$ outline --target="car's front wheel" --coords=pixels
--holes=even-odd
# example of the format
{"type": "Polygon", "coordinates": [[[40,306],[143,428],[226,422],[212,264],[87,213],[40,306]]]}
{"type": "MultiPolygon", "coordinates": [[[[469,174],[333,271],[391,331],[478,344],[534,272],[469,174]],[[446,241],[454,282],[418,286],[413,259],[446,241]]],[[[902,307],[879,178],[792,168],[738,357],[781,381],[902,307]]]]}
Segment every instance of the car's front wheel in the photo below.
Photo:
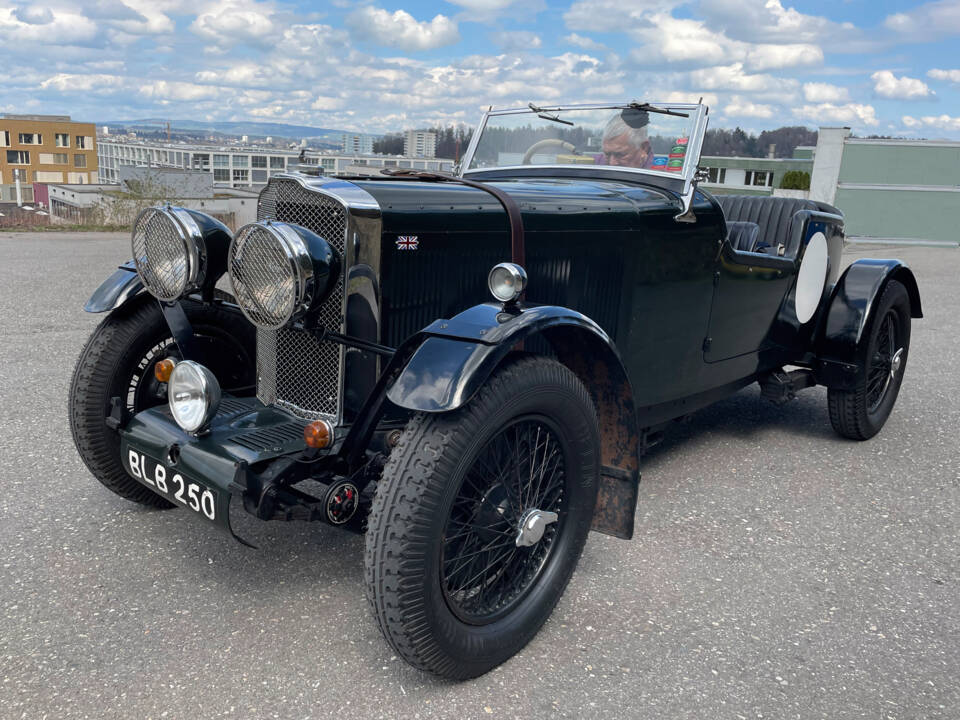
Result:
{"type": "Polygon", "coordinates": [[[418,414],[411,419],[385,467],[370,516],[366,542],[366,576],[368,596],[382,632],[398,653],[412,665],[445,677],[463,679],[482,675],[519,651],[534,636],[556,606],[576,566],[591,524],[599,476],[599,435],[596,414],[588,392],[572,372],[554,360],[530,357],[512,361],[500,368],[467,406],[449,414],[418,414]]]}

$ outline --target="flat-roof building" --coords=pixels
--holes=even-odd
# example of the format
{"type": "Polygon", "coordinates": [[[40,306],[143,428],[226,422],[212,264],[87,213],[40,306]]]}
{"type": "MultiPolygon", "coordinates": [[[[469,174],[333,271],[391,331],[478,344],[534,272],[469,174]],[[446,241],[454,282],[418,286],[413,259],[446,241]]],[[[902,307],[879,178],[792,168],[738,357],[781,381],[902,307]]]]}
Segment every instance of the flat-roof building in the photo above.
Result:
{"type": "Polygon", "coordinates": [[[360,134],[345,134],[341,135],[341,151],[348,154],[373,154],[374,150],[374,137],[370,135],[360,134]]]}
{"type": "Polygon", "coordinates": [[[17,202],[17,179],[20,185],[20,202],[33,202],[32,183],[68,182],[75,184],[97,183],[98,175],[96,133],[94,124],[73,122],[69,116],[7,114],[0,115],[0,202],[17,202]]]}
{"type": "Polygon", "coordinates": [[[360,165],[372,167],[397,167],[433,171],[452,171],[453,160],[415,158],[366,154],[329,153],[306,150],[284,150],[254,146],[221,146],[151,142],[103,135],[98,146],[100,157],[100,183],[115,184],[120,182],[119,168],[125,166],[172,168],[203,171],[211,174],[217,187],[249,188],[264,186],[272,175],[304,168],[313,169],[324,175],[344,174],[348,166],[360,165]]]}
{"type": "Polygon", "coordinates": [[[411,157],[421,157],[432,158],[436,156],[436,133],[429,131],[411,130],[407,130],[404,135],[404,156],[411,157]]]}

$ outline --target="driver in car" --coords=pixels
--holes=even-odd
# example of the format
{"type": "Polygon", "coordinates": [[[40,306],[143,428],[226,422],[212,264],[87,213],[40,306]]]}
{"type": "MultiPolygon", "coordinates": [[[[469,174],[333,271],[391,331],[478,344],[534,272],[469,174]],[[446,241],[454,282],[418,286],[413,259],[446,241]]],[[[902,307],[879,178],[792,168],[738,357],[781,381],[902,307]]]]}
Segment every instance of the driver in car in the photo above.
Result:
{"type": "Polygon", "coordinates": [[[613,116],[605,127],[602,142],[602,149],[608,165],[650,169],[653,165],[654,155],[647,135],[648,113],[642,110],[628,108],[613,116]]]}

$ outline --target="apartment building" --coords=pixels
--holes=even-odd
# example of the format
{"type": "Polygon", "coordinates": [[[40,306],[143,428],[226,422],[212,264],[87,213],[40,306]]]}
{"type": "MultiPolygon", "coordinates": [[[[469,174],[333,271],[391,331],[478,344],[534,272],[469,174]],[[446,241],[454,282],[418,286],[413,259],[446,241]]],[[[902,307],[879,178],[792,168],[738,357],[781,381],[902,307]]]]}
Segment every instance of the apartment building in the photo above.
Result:
{"type": "Polygon", "coordinates": [[[404,156],[411,157],[419,157],[432,158],[436,156],[436,133],[428,131],[411,130],[407,130],[404,135],[404,156]]]}
{"type": "Polygon", "coordinates": [[[2,114],[0,118],[0,202],[16,202],[16,180],[20,181],[22,202],[33,202],[32,183],[57,183],[88,184],[97,182],[98,174],[96,135],[94,124],[73,122],[69,116],[2,114]]]}
{"type": "Polygon", "coordinates": [[[343,134],[341,137],[341,151],[348,154],[373,154],[374,137],[371,135],[357,134],[343,134]]]}

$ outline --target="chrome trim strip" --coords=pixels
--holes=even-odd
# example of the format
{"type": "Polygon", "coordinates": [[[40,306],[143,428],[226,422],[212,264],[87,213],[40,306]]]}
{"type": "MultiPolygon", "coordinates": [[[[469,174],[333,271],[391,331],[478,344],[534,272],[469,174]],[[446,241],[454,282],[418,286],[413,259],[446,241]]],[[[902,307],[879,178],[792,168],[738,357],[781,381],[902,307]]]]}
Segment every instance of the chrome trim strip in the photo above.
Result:
{"type": "MultiPolygon", "coordinates": [[[[318,176],[310,176],[296,172],[274,174],[269,180],[288,180],[297,182],[306,189],[328,195],[342,202],[346,207],[353,209],[380,212],[380,205],[369,192],[349,181],[334,177],[318,176]]],[[[264,188],[269,187],[270,183],[264,188]]]]}
{"type": "Polygon", "coordinates": [[[188,263],[189,269],[187,286],[184,293],[194,290],[203,283],[207,269],[207,253],[201,230],[193,217],[184,208],[169,206],[165,208],[180,223],[188,238],[188,263]]]}

